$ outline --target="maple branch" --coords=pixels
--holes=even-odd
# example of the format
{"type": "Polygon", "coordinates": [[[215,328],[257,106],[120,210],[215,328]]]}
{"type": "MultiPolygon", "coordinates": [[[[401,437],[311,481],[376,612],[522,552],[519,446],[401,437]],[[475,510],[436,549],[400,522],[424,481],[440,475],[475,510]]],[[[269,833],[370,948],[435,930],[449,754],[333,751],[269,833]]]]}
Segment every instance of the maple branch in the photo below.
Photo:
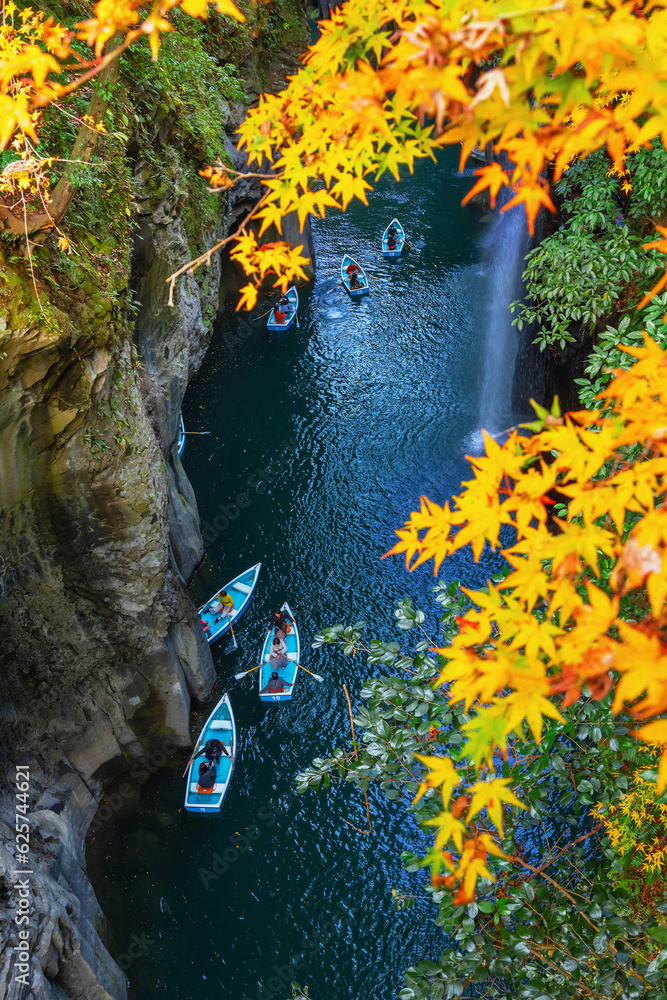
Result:
{"type": "MultiPolygon", "coordinates": [[[[141,29],[137,29],[126,36],[124,41],[109,53],[101,58],[93,67],[92,69],[78,77],[70,84],[60,90],[59,95],[61,97],[66,96],[105,70],[112,63],[119,58],[126,49],[143,33],[141,29]]],[[[50,103],[49,97],[37,98],[33,101],[36,107],[42,107],[50,103]]]]}
{"type": "MultiPolygon", "coordinates": [[[[343,688],[347,701],[354,748],[357,762],[359,760],[358,752],[351,701],[346,684],[343,682],[343,688]]],[[[367,792],[364,792],[367,816],[368,830],[361,830],[349,821],[342,817],[345,823],[361,834],[368,835],[372,833],[372,826],[370,817],[368,796],[367,792]]]]}
{"type": "MultiPolygon", "coordinates": [[[[65,215],[73,199],[75,190],[72,179],[74,167],[81,164],[88,164],[96,146],[100,134],[95,127],[83,122],[72,149],[71,157],[64,161],[67,165],[47,204],[44,204],[44,211],[28,213],[24,209],[23,218],[17,218],[11,207],[0,203],[0,229],[14,234],[27,236],[37,232],[34,243],[43,243],[65,215]]],[[[111,85],[118,79],[119,67],[118,61],[110,60],[100,80],[101,88],[95,92],[88,107],[87,114],[95,123],[103,117],[109,105],[109,98],[102,93],[104,84],[111,85]]]]}
{"type": "MultiPolygon", "coordinates": [[[[540,954],[540,949],[534,943],[530,950],[531,952],[539,962],[544,962],[562,976],[563,969],[543,954],[540,954]]],[[[594,991],[584,983],[580,982],[577,986],[587,995],[593,997],[603,997],[604,995],[594,991]]],[[[566,954],[571,958],[571,952],[567,950],[566,954]]],[[[560,945],[558,950],[565,951],[560,945]]],[[[542,945],[541,950],[546,950],[542,945]]]]}
{"type": "MultiPolygon", "coordinates": [[[[553,864],[562,856],[568,852],[571,848],[593,836],[603,828],[604,824],[601,822],[589,831],[569,843],[564,847],[552,858],[546,862],[538,869],[532,869],[535,874],[542,874],[543,870],[553,864]]],[[[531,867],[529,864],[525,867],[531,867]]]]}
{"type": "Polygon", "coordinates": [[[242,224],[231,234],[217,242],[208,250],[198,257],[190,261],[174,272],[165,280],[169,287],[168,306],[173,307],[173,295],[176,279],[185,273],[191,273],[204,263],[210,265],[212,255],[233,240],[242,235],[246,235],[246,228],[251,219],[255,217],[268,199],[268,192],[258,201],[245,218],[242,224]]]}
{"type": "Polygon", "coordinates": [[[45,315],[37,287],[35,276],[32,254],[27,232],[27,208],[23,191],[21,194],[21,198],[23,205],[24,223],[26,227],[26,233],[25,237],[32,282],[41,314],[45,315]]]}
{"type": "MultiPolygon", "coordinates": [[[[506,859],[511,862],[527,868],[535,874],[540,874],[546,880],[562,893],[575,905],[577,905],[573,895],[556,881],[546,874],[540,869],[536,868],[515,855],[507,855],[506,859]]],[[[586,899],[586,897],[578,893],[574,893],[581,899],[586,899]]]]}

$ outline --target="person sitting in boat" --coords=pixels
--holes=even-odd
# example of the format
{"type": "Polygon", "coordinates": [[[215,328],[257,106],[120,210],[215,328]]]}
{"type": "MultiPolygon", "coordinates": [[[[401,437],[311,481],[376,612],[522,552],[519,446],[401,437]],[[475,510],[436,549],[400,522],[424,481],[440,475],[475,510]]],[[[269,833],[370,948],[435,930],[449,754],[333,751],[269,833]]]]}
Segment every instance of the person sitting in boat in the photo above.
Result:
{"type": "Polygon", "coordinates": [[[208,790],[213,788],[216,782],[216,768],[214,764],[206,762],[202,762],[199,766],[198,777],[198,785],[200,788],[208,790]]]}
{"type": "Polygon", "coordinates": [[[284,315],[288,315],[291,311],[291,304],[286,294],[282,294],[277,304],[276,309],[280,311],[284,315]]]}
{"type": "Polygon", "coordinates": [[[260,691],[260,694],[272,693],[282,693],[288,688],[292,686],[291,684],[286,684],[284,680],[274,671],[265,688],[260,691]]]}
{"type": "Polygon", "coordinates": [[[275,656],[282,655],[287,653],[287,648],[282,630],[279,630],[281,634],[275,634],[271,646],[271,657],[275,656]]]}
{"type": "Polygon", "coordinates": [[[387,250],[395,250],[397,246],[397,241],[395,235],[388,234],[387,239],[387,250]]]}
{"type": "Polygon", "coordinates": [[[350,289],[358,289],[363,287],[363,285],[360,281],[358,277],[356,272],[351,275],[350,280],[350,289]]]}
{"type": "Polygon", "coordinates": [[[346,274],[351,277],[352,275],[360,273],[361,269],[355,262],[351,262],[346,269],[346,274]]]}
{"type": "Polygon", "coordinates": [[[231,759],[231,756],[228,751],[226,745],[217,739],[213,738],[208,740],[202,748],[197,753],[194,759],[204,754],[207,762],[212,763],[214,762],[219,765],[221,760],[221,754],[223,753],[231,759]]]}
{"type": "Polygon", "coordinates": [[[269,658],[269,665],[274,670],[283,669],[288,666],[290,661],[285,654],[274,654],[272,651],[269,658]]]}
{"type": "Polygon", "coordinates": [[[397,237],[398,233],[393,223],[389,227],[387,234],[388,239],[394,239],[397,237]]]}
{"type": "Polygon", "coordinates": [[[215,613],[220,612],[222,616],[231,615],[234,610],[234,600],[223,588],[211,604],[211,610],[215,613]]]}
{"type": "Polygon", "coordinates": [[[276,637],[279,630],[282,634],[281,638],[284,638],[285,634],[290,631],[290,627],[288,625],[288,621],[293,624],[294,622],[293,618],[286,612],[282,609],[278,609],[272,613],[270,625],[276,630],[276,637]]]}

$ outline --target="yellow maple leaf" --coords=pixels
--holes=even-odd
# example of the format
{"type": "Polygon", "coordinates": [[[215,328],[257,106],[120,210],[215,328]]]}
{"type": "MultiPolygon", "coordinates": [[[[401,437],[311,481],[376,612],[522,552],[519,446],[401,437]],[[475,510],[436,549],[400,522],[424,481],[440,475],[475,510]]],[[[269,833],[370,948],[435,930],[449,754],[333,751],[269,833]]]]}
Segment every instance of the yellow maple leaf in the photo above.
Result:
{"type": "Polygon", "coordinates": [[[661,795],[667,786],[667,719],[656,720],[645,725],[640,729],[633,732],[634,736],[650,744],[658,744],[663,748],[659,766],[656,788],[656,795],[661,795]]]}
{"type": "Polygon", "coordinates": [[[452,839],[458,851],[462,851],[463,837],[466,828],[464,824],[447,811],[443,811],[435,817],[425,820],[424,824],[428,826],[437,826],[438,830],[435,840],[435,849],[440,850],[452,839]]]}
{"type": "Polygon", "coordinates": [[[450,758],[419,754],[415,753],[415,757],[428,767],[429,771],[424,780],[427,786],[431,788],[440,788],[444,806],[448,804],[454,787],[462,782],[450,758]]]}
{"type": "Polygon", "coordinates": [[[220,13],[227,15],[242,23],[246,20],[245,16],[236,6],[231,0],[214,0],[217,8],[220,13]]]}
{"type": "Polygon", "coordinates": [[[495,778],[488,782],[477,782],[471,787],[472,798],[466,820],[467,824],[485,808],[489,816],[501,835],[503,831],[502,808],[503,803],[524,809],[526,808],[508,787],[509,779],[495,778]]]}
{"type": "Polygon", "coordinates": [[[236,312],[243,308],[250,310],[255,306],[258,296],[257,288],[253,284],[249,283],[240,289],[240,298],[236,308],[236,312]]]}

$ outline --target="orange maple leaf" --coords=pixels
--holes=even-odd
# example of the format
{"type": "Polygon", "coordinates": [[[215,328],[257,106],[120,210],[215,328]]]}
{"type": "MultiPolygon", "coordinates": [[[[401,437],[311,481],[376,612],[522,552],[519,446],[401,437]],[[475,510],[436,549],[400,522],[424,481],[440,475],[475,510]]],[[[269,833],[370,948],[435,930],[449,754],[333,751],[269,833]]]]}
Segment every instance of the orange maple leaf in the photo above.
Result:
{"type": "Polygon", "coordinates": [[[524,178],[519,183],[516,193],[508,203],[501,208],[504,212],[517,205],[523,203],[525,208],[530,236],[534,235],[534,223],[541,206],[545,207],[555,214],[556,210],[548,190],[548,185],[540,177],[536,180],[524,178]]]}
{"type": "Polygon", "coordinates": [[[491,165],[486,166],[475,171],[475,174],[480,178],[462,200],[462,206],[468,202],[478,193],[488,188],[490,193],[491,207],[495,207],[496,198],[499,191],[503,186],[509,186],[510,182],[507,174],[498,162],[494,161],[491,165]]]}

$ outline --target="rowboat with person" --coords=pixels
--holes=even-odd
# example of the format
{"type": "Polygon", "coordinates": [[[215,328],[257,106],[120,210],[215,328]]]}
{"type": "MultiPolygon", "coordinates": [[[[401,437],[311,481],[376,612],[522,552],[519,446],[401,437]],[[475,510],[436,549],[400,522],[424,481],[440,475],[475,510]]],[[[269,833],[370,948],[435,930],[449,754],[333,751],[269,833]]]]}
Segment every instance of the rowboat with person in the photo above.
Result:
{"type": "Polygon", "coordinates": [[[405,242],[405,234],[402,226],[398,220],[394,217],[385,231],[382,238],[382,252],[384,257],[391,258],[400,256],[405,242]]]}
{"type": "Polygon", "coordinates": [[[186,811],[200,813],[211,813],[220,811],[233,774],[236,749],[236,727],[229,696],[225,693],[213,710],[199,736],[191,759],[187,767],[187,780],[184,806],[186,811]]]}
{"type": "Polygon", "coordinates": [[[343,258],[341,265],[341,279],[346,289],[352,298],[358,298],[369,293],[368,279],[362,267],[350,255],[346,253],[343,258]]]}
{"type": "Polygon", "coordinates": [[[199,615],[208,643],[212,643],[229,629],[233,630],[233,624],[241,615],[249,603],[255,589],[262,563],[258,563],[240,574],[213,595],[206,604],[199,608],[199,615]]]}
{"type": "Polygon", "coordinates": [[[267,634],[263,645],[259,675],[259,695],[261,700],[267,702],[279,702],[291,700],[296,682],[299,666],[300,642],[298,629],[289,605],[286,601],[275,615],[267,634]]]}
{"type": "Polygon", "coordinates": [[[267,330],[271,333],[278,335],[286,334],[298,320],[297,315],[299,300],[296,286],[292,285],[288,290],[281,298],[271,311],[267,324],[267,330]]]}

